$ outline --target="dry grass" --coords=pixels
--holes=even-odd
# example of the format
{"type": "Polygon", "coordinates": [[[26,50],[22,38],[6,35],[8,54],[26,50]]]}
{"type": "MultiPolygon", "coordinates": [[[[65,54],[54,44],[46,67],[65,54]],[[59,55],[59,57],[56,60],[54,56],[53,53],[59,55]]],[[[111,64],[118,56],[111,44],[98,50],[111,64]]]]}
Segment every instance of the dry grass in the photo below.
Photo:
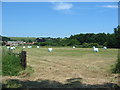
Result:
{"type": "Polygon", "coordinates": [[[60,82],[65,84],[67,79],[74,78],[82,78],[82,83],[87,84],[93,85],[94,84],[114,83],[116,83],[116,80],[114,80],[114,74],[112,74],[110,70],[112,65],[116,62],[117,58],[117,49],[108,49],[106,50],[100,49],[100,52],[96,53],[91,50],[93,49],[87,48],[74,48],[76,49],[70,48],[53,48],[53,52],[49,52],[48,53],[47,48],[38,48],[40,49],[34,48],[30,48],[32,49],[25,49],[27,52],[27,64],[32,67],[33,67],[34,71],[34,73],[29,77],[23,79],[25,79],[33,81],[42,80],[50,80],[60,82]]]}

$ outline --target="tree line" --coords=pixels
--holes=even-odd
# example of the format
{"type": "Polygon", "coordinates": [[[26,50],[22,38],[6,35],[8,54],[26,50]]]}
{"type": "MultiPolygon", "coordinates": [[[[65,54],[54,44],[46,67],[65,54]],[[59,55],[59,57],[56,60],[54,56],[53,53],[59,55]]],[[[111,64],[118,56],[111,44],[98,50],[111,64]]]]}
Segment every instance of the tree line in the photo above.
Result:
{"type": "Polygon", "coordinates": [[[120,25],[119,25],[115,28],[114,29],[114,33],[110,34],[110,33],[105,34],[107,33],[98,33],[96,34],[92,33],[88,33],[84,34],[82,33],[74,35],[69,36],[71,37],[59,38],[54,38],[48,37],[44,38],[46,37],[40,38],[33,38],[25,37],[27,38],[23,37],[25,38],[21,37],[2,37],[2,41],[15,41],[20,40],[18,41],[33,42],[37,42],[33,44],[35,45],[46,46],[69,46],[84,47],[90,47],[94,46],[101,47],[106,46],[110,48],[119,48],[120,46],[120,25]]]}
{"type": "Polygon", "coordinates": [[[38,38],[36,39],[37,43],[35,43],[36,45],[47,46],[70,46],[85,47],[90,47],[94,46],[101,47],[106,46],[110,48],[119,48],[120,46],[120,25],[119,25],[115,28],[114,29],[114,33],[110,34],[110,33],[105,34],[107,33],[98,33],[96,34],[92,33],[88,33],[84,34],[82,33],[75,35],[71,35],[68,39],[67,37],[63,38],[49,38],[51,37],[45,38],[38,38]]]}

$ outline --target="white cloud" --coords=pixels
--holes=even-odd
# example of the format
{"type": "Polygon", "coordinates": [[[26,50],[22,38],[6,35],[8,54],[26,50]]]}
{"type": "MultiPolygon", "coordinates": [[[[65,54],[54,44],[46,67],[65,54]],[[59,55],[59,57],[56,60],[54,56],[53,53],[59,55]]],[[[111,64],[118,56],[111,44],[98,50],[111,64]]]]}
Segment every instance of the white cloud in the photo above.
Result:
{"type": "Polygon", "coordinates": [[[55,2],[57,3],[53,3],[54,5],[53,9],[56,10],[70,10],[73,6],[73,4],[69,3],[57,2],[59,3],[55,2]]]}
{"type": "Polygon", "coordinates": [[[118,8],[118,6],[116,5],[105,5],[107,6],[102,6],[100,7],[111,8],[118,8]]]}

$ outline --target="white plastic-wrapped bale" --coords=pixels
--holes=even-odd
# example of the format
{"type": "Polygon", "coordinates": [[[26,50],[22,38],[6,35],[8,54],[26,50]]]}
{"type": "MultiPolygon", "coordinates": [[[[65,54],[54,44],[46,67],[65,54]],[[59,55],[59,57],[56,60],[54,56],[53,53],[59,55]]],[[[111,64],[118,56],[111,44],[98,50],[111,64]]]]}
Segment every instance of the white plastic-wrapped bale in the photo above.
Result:
{"type": "Polygon", "coordinates": [[[26,48],[24,45],[23,48],[26,48]]]}
{"type": "Polygon", "coordinates": [[[93,50],[95,47],[96,46],[93,46],[93,50]]]}
{"type": "Polygon", "coordinates": [[[98,48],[94,48],[94,52],[99,52],[99,49],[98,48]]]}
{"type": "Polygon", "coordinates": [[[31,46],[28,46],[28,48],[31,48],[31,46]]]}
{"type": "Polygon", "coordinates": [[[10,47],[11,50],[15,49],[15,47],[10,47]]]}
{"type": "Polygon", "coordinates": [[[7,50],[8,49],[11,47],[7,46],[7,50]]]}
{"type": "Polygon", "coordinates": [[[13,47],[10,47],[11,50],[13,50],[13,47]]]}
{"type": "Polygon", "coordinates": [[[48,52],[51,52],[53,49],[52,48],[48,48],[48,52]]]}
{"type": "Polygon", "coordinates": [[[108,48],[105,46],[102,48],[106,50],[108,48]]]}
{"type": "Polygon", "coordinates": [[[14,50],[16,47],[13,47],[14,50]]]}
{"type": "Polygon", "coordinates": [[[72,47],[75,48],[75,46],[72,47]]]}
{"type": "Polygon", "coordinates": [[[39,48],[39,46],[36,47],[39,48]]]}

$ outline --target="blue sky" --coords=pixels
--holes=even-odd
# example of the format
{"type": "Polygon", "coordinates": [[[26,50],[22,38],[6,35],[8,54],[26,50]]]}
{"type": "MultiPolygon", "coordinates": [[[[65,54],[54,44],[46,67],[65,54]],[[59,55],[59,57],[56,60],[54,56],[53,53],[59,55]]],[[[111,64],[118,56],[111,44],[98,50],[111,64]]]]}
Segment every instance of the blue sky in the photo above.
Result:
{"type": "Polygon", "coordinates": [[[118,26],[118,3],[116,2],[65,2],[53,2],[55,3],[47,2],[10,2],[3,2],[2,7],[2,35],[6,36],[15,37],[68,37],[71,35],[73,35],[81,33],[113,33],[113,29],[118,26]]]}

